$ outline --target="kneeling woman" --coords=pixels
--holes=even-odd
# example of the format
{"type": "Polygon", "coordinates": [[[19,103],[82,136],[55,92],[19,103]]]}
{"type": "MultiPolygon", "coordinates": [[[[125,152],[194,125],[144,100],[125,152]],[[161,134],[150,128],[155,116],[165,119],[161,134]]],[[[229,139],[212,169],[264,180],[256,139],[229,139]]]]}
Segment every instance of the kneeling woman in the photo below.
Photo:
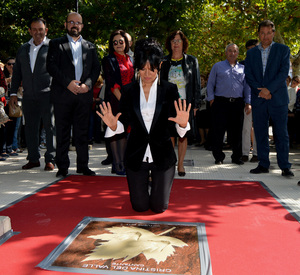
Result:
{"type": "Polygon", "coordinates": [[[176,124],[176,128],[180,136],[184,136],[190,128],[188,121],[191,105],[187,107],[185,101],[181,102],[176,85],[163,80],[159,80],[158,73],[163,56],[163,52],[159,44],[154,40],[150,38],[137,41],[135,48],[134,60],[135,60],[134,66],[138,74],[137,80],[125,86],[120,103],[120,112],[115,117],[111,111],[111,107],[109,103],[100,105],[101,113],[97,113],[108,127],[106,137],[123,132],[129,125],[131,129],[128,140],[125,156],[125,162],[126,172],[132,206],[135,211],[146,211],[150,209],[154,212],[158,213],[163,212],[168,208],[170,194],[175,172],[176,157],[171,140],[169,131],[171,123],[176,124]],[[149,188],[149,174],[151,171],[152,183],[151,188],[149,188]]]}

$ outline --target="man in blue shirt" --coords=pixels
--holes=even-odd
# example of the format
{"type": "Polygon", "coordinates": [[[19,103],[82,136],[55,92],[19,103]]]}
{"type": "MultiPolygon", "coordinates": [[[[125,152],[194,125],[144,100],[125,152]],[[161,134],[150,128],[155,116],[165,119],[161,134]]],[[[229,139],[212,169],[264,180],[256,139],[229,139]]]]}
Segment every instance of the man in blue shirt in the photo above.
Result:
{"type": "Polygon", "coordinates": [[[257,150],[259,165],[254,169],[250,170],[250,173],[258,174],[263,173],[268,173],[270,164],[269,155],[269,119],[272,118],[277,156],[278,165],[282,171],[282,176],[291,177],[295,175],[290,171],[291,165],[288,160],[289,156],[289,138],[287,129],[288,109],[289,100],[286,82],[289,73],[290,63],[290,51],[287,46],[273,42],[275,31],[275,24],[269,20],[265,20],[259,24],[258,32],[260,43],[258,46],[248,51],[245,63],[245,72],[247,81],[251,88],[251,102],[253,109],[253,123],[257,144],[257,150]]]}
{"type": "Polygon", "coordinates": [[[225,52],[226,56],[226,60],[216,63],[211,70],[207,86],[207,100],[209,101],[212,108],[212,149],[215,160],[215,164],[222,164],[225,157],[225,155],[222,150],[225,131],[227,130],[227,134],[231,136],[232,156],[232,163],[240,165],[245,163],[241,160],[242,154],[242,137],[243,117],[244,107],[246,112],[251,111],[250,98],[250,88],[246,83],[244,71],[244,65],[238,63],[237,60],[239,52],[238,46],[235,44],[229,44],[226,48],[225,52]]]}

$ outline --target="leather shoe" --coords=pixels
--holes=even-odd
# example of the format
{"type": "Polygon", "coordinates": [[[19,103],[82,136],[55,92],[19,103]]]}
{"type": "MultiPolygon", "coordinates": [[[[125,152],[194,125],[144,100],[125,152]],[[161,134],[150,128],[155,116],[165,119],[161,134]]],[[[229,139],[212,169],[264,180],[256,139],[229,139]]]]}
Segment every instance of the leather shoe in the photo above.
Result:
{"type": "Polygon", "coordinates": [[[293,177],[294,175],[294,173],[288,168],[286,168],[282,170],[282,176],[289,177],[293,177]]]}
{"type": "Polygon", "coordinates": [[[260,165],[259,165],[255,168],[250,170],[250,173],[254,174],[269,173],[269,169],[264,167],[260,165]]]}
{"type": "Polygon", "coordinates": [[[223,161],[220,161],[216,160],[215,163],[217,165],[222,165],[223,163],[223,161]]]}
{"type": "Polygon", "coordinates": [[[79,173],[83,173],[83,175],[90,176],[95,176],[96,174],[96,173],[88,168],[84,168],[80,169],[78,168],[76,172],[79,173]]]}
{"type": "Polygon", "coordinates": [[[54,164],[50,162],[49,162],[45,164],[45,168],[43,169],[46,171],[50,171],[54,170],[54,164]]]}
{"type": "Polygon", "coordinates": [[[35,167],[40,167],[40,162],[39,161],[37,162],[31,162],[29,161],[28,163],[23,166],[22,165],[22,169],[26,169],[27,171],[27,169],[31,169],[35,167]]]}
{"type": "Polygon", "coordinates": [[[244,163],[244,161],[240,159],[235,159],[237,160],[232,160],[232,163],[239,165],[243,165],[244,163]]]}
{"type": "Polygon", "coordinates": [[[107,165],[112,164],[112,160],[109,158],[104,159],[101,163],[103,165],[107,165]]]}
{"type": "Polygon", "coordinates": [[[255,163],[253,162],[258,162],[258,157],[255,155],[253,155],[250,161],[250,162],[255,163]]]}
{"type": "Polygon", "coordinates": [[[56,177],[61,177],[59,176],[66,177],[68,173],[68,169],[59,169],[57,173],[56,172],[56,177]]]}
{"type": "Polygon", "coordinates": [[[243,155],[241,158],[241,159],[243,162],[247,162],[249,159],[250,158],[246,155],[243,155]]]}

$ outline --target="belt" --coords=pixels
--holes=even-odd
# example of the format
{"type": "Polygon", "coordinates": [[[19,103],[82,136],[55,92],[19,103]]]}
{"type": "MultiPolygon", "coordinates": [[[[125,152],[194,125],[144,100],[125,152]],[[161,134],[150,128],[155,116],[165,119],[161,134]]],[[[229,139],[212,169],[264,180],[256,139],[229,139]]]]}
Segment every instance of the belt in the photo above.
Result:
{"type": "Polygon", "coordinates": [[[232,103],[234,102],[243,101],[243,98],[241,97],[235,98],[231,97],[215,96],[215,100],[217,101],[228,102],[232,103]]]}

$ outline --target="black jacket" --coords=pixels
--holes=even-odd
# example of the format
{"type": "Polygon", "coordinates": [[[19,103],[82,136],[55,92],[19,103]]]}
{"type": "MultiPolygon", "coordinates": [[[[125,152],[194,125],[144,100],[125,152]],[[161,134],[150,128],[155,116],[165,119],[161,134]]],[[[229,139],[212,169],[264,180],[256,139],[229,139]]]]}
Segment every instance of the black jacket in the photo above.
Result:
{"type": "Polygon", "coordinates": [[[29,51],[30,53],[30,45],[28,41],[20,47],[17,54],[16,58],[16,62],[14,66],[13,73],[11,88],[11,93],[17,94],[18,88],[22,85],[24,90],[23,95],[24,98],[36,98],[40,94],[50,92],[51,77],[46,69],[46,61],[49,45],[49,39],[47,38],[44,43],[39,50],[36,61],[33,73],[31,70],[30,61],[29,51]]]}
{"type": "MultiPolygon", "coordinates": [[[[72,53],[67,36],[63,36],[63,37],[51,40],[49,44],[49,47],[47,59],[47,69],[49,73],[53,78],[51,88],[51,94],[53,102],[60,102],[63,95],[70,96],[74,96],[67,88],[70,82],[75,79],[75,68],[72,53]]],[[[86,84],[89,88],[89,93],[80,95],[83,97],[87,97],[92,103],[92,89],[99,76],[100,72],[100,64],[97,56],[96,47],[89,41],[82,39],[83,72],[80,81],[86,84]]]]}
{"type": "MultiPolygon", "coordinates": [[[[197,58],[193,56],[185,54],[183,54],[183,58],[182,63],[183,73],[185,77],[186,85],[186,89],[187,103],[191,103],[192,105],[192,109],[196,108],[200,108],[201,100],[201,91],[200,74],[198,62],[197,58]]],[[[162,63],[161,72],[161,78],[168,81],[170,66],[171,68],[171,55],[167,55],[169,56],[164,57],[164,62],[162,63]]]]}
{"type": "Polygon", "coordinates": [[[161,80],[157,87],[157,99],[155,112],[149,134],[144,123],[140,109],[140,88],[139,83],[135,81],[123,87],[123,92],[120,103],[120,110],[122,114],[120,117],[120,121],[126,126],[130,125],[131,129],[128,140],[125,156],[125,163],[128,168],[137,171],[142,163],[147,146],[149,143],[153,160],[157,167],[162,170],[166,170],[176,163],[176,155],[171,141],[169,129],[171,124],[175,124],[167,119],[176,116],[176,112],[173,101],[178,100],[179,96],[177,86],[168,82],[161,80]]]}

